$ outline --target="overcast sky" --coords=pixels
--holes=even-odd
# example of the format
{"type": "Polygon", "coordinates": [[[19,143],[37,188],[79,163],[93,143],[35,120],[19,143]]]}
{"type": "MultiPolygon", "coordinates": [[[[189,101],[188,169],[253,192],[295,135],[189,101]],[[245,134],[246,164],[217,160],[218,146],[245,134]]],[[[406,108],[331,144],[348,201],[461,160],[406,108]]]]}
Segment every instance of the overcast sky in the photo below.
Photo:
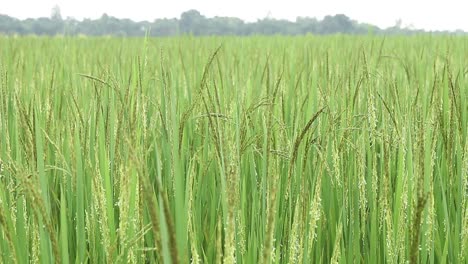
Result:
{"type": "Polygon", "coordinates": [[[324,0],[320,1],[304,0],[288,0],[284,1],[262,0],[200,0],[196,1],[184,0],[166,0],[162,1],[138,0],[124,1],[112,0],[1,0],[0,13],[20,18],[39,17],[50,16],[52,7],[57,5],[61,8],[62,17],[73,17],[78,19],[89,18],[99,18],[103,13],[120,18],[130,18],[134,20],[145,20],[152,21],[156,18],[179,18],[181,13],[190,9],[198,9],[205,17],[222,16],[232,16],[240,18],[246,21],[254,21],[267,16],[284,19],[293,20],[299,16],[315,17],[320,19],[327,15],[344,14],[360,22],[370,23],[383,28],[393,26],[398,19],[402,20],[404,26],[412,25],[416,28],[422,28],[428,30],[449,30],[462,29],[468,32],[468,0],[352,0],[324,0]]]}

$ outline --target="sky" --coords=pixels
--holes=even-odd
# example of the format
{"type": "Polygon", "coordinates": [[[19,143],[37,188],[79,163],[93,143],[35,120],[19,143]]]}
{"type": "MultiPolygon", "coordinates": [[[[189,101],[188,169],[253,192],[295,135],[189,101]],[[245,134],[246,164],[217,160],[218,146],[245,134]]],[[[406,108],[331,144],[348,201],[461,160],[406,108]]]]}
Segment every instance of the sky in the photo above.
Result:
{"type": "Polygon", "coordinates": [[[237,17],[250,22],[267,17],[294,21],[297,16],[322,18],[327,15],[344,14],[351,18],[360,22],[373,24],[383,28],[394,26],[400,18],[403,26],[411,26],[417,29],[434,30],[452,30],[461,29],[468,32],[468,0],[331,0],[314,1],[300,0],[275,1],[271,0],[199,0],[195,1],[185,0],[166,0],[162,1],[138,0],[125,1],[113,0],[0,0],[0,14],[4,14],[22,19],[29,18],[46,17],[50,16],[52,8],[58,4],[63,18],[72,17],[77,19],[90,18],[95,19],[100,17],[103,13],[120,18],[128,18],[139,21],[143,20],[152,21],[157,18],[179,18],[182,12],[192,9],[197,9],[205,17],[224,16],[237,17]]]}

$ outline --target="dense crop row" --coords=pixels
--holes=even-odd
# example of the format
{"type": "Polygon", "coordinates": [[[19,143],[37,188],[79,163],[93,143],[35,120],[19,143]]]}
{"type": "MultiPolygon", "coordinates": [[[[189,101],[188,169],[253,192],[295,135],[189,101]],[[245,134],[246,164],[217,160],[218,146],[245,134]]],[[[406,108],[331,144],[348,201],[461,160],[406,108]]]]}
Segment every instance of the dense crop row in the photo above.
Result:
{"type": "Polygon", "coordinates": [[[405,263],[466,263],[468,254],[468,39],[452,37],[308,37],[291,37],[126,39],[108,38],[0,38],[0,262],[7,263],[189,263],[405,263]]]}

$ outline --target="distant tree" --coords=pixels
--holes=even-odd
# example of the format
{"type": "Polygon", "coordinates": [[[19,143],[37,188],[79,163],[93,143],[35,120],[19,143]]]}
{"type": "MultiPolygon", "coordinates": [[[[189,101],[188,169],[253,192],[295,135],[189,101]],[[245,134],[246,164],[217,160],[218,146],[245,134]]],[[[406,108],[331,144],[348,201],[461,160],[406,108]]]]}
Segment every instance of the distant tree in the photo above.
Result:
{"type": "Polygon", "coordinates": [[[395,25],[394,27],[400,29],[402,28],[403,22],[401,18],[397,19],[399,20],[396,20],[395,25]]]}
{"type": "Polygon", "coordinates": [[[318,33],[319,21],[315,18],[303,17],[299,17],[297,18],[296,19],[296,23],[295,23],[299,32],[299,34],[316,33],[318,33]]]}
{"type": "MultiPolygon", "coordinates": [[[[294,35],[311,33],[316,34],[334,34],[338,33],[351,34],[419,34],[425,32],[411,27],[402,27],[402,23],[399,19],[395,26],[383,30],[373,25],[359,23],[342,14],[327,16],[322,20],[306,17],[298,17],[294,22],[286,20],[277,20],[269,16],[252,23],[247,23],[238,18],[228,17],[220,17],[208,18],[204,16],[197,10],[189,10],[182,13],[180,19],[158,19],[151,22],[135,22],[129,19],[120,19],[104,14],[98,19],[85,19],[81,21],[68,17],[63,21],[59,6],[57,5],[52,8],[50,18],[44,18],[20,20],[4,15],[0,15],[0,34],[19,34],[54,35],[59,34],[76,35],[81,34],[93,36],[103,35],[126,36],[144,36],[149,28],[151,36],[171,36],[183,34],[204,35],[252,35],[256,34],[269,35],[275,34],[294,35]]],[[[432,32],[432,34],[446,34],[451,32],[443,31],[432,32]]],[[[455,34],[466,34],[459,30],[455,34]]]]}
{"type": "Polygon", "coordinates": [[[63,21],[64,25],[64,34],[69,35],[74,35],[78,34],[78,33],[77,29],[80,22],[75,19],[71,17],[68,17],[63,21]]]}
{"type": "Polygon", "coordinates": [[[51,12],[51,16],[50,16],[52,20],[57,21],[61,21],[62,19],[60,7],[57,5],[56,5],[52,8],[51,12]]]}
{"type": "Polygon", "coordinates": [[[157,19],[150,25],[151,29],[151,35],[154,36],[166,36],[177,35],[179,30],[179,21],[176,19],[157,19]]]}
{"type": "Polygon", "coordinates": [[[289,35],[294,35],[300,32],[297,28],[294,23],[286,20],[278,20],[270,18],[266,18],[261,20],[259,20],[255,23],[254,30],[255,28],[255,33],[259,34],[268,35],[280,34],[289,35]]]}
{"type": "Polygon", "coordinates": [[[11,34],[17,33],[21,34],[24,34],[24,31],[19,20],[5,15],[0,15],[0,33],[11,34]]]}
{"type": "Polygon", "coordinates": [[[337,14],[339,15],[331,16],[326,16],[321,23],[321,28],[320,33],[325,34],[346,33],[352,33],[353,29],[353,22],[346,16],[342,14],[337,14]]]}
{"type": "Polygon", "coordinates": [[[55,35],[61,33],[61,28],[62,30],[61,24],[57,23],[49,18],[42,17],[44,18],[40,18],[31,21],[31,25],[32,33],[36,34],[37,35],[55,35]]]}
{"type": "Polygon", "coordinates": [[[180,27],[181,33],[190,33],[196,35],[202,35],[205,24],[205,17],[201,15],[199,11],[195,10],[190,10],[181,14],[181,18],[179,23],[180,27]]]}

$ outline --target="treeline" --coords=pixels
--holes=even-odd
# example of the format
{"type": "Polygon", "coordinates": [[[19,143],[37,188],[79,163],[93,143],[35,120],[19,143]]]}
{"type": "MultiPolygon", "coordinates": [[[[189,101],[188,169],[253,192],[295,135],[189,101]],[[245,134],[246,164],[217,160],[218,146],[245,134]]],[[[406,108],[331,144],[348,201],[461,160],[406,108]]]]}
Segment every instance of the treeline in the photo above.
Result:
{"type": "MultiPolygon", "coordinates": [[[[359,23],[342,14],[327,16],[320,20],[308,17],[299,17],[294,21],[266,18],[250,23],[234,17],[220,17],[208,18],[204,16],[197,10],[190,10],[182,13],[180,19],[157,19],[152,22],[144,21],[136,22],[129,19],[120,19],[104,14],[98,19],[85,19],[81,21],[71,18],[62,19],[59,8],[55,6],[50,17],[20,20],[6,15],[0,15],[0,34],[15,35],[79,35],[100,36],[104,35],[121,36],[143,36],[147,33],[151,36],[172,36],[184,34],[191,34],[196,36],[209,35],[273,35],[277,34],[286,35],[319,34],[334,34],[338,33],[349,34],[412,34],[427,33],[422,30],[416,30],[402,27],[401,22],[392,27],[385,29],[381,29],[374,25],[359,23]]],[[[461,31],[453,32],[439,32],[430,33],[454,33],[465,34],[461,31]]]]}

